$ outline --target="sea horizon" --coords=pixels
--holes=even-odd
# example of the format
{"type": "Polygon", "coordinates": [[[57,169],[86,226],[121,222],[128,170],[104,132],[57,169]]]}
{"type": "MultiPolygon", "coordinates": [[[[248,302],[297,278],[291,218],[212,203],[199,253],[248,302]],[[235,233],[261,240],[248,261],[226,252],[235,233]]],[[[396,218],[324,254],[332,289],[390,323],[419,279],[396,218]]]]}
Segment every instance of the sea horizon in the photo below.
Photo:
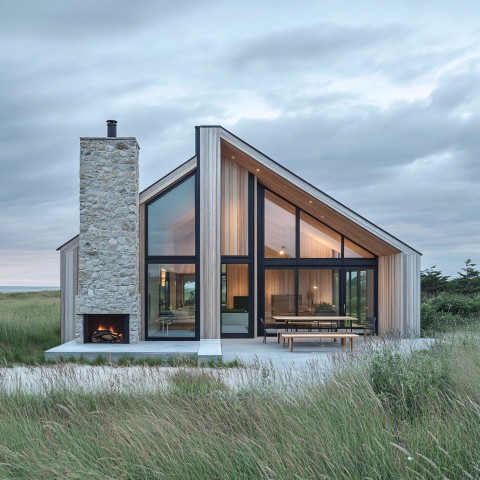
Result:
{"type": "Polygon", "coordinates": [[[59,286],[0,286],[0,293],[11,293],[24,292],[43,291],[48,290],[46,291],[51,291],[60,290],[59,286]]]}

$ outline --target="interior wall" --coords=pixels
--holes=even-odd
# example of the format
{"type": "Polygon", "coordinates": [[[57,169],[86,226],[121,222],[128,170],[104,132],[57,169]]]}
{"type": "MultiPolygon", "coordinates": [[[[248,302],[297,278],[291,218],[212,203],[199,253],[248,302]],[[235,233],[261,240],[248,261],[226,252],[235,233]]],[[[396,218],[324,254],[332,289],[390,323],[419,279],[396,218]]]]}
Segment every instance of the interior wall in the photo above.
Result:
{"type": "Polygon", "coordinates": [[[227,309],[234,309],[234,297],[241,296],[249,296],[248,286],[249,284],[248,269],[247,265],[240,264],[238,265],[231,264],[227,266],[227,275],[226,279],[227,283],[227,309]]]}
{"type": "Polygon", "coordinates": [[[236,163],[226,157],[222,157],[221,166],[221,247],[222,255],[248,255],[248,171],[244,169],[236,163]]]}
{"type": "Polygon", "coordinates": [[[307,269],[303,269],[299,271],[299,293],[302,297],[301,302],[299,302],[299,309],[302,307],[311,307],[316,304],[325,303],[334,304],[333,295],[333,270],[328,269],[322,270],[317,269],[313,270],[307,269]]]}

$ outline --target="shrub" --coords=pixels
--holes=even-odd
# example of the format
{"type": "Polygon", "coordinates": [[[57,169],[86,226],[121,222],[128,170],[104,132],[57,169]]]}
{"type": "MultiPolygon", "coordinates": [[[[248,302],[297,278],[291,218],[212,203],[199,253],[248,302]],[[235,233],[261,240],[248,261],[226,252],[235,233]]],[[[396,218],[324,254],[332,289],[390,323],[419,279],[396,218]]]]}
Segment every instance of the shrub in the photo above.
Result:
{"type": "Polygon", "coordinates": [[[444,332],[459,326],[463,326],[477,321],[480,316],[480,295],[469,296],[451,293],[442,293],[438,295],[430,297],[424,295],[421,310],[421,329],[428,332],[435,331],[444,332]]]}
{"type": "Polygon", "coordinates": [[[412,353],[408,358],[387,349],[372,355],[370,367],[370,380],[374,391],[379,397],[385,407],[392,410],[402,418],[416,416],[422,412],[424,406],[445,389],[448,383],[447,363],[443,357],[431,351],[421,351],[412,353]]]}
{"type": "Polygon", "coordinates": [[[436,312],[448,313],[456,315],[465,316],[480,314],[480,295],[473,296],[469,296],[452,293],[443,293],[432,298],[431,301],[433,307],[436,312]]]}

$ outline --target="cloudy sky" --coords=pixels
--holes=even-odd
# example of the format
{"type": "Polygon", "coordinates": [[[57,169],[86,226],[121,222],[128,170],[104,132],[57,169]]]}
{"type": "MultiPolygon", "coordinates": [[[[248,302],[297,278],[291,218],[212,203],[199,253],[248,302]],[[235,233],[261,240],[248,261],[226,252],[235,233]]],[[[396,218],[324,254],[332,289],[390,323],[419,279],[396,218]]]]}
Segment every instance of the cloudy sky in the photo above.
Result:
{"type": "Polygon", "coordinates": [[[279,162],[420,251],[424,268],[434,265],[453,277],[468,256],[480,264],[480,5],[477,0],[436,1],[426,0],[298,1],[269,0],[255,1],[121,0],[1,0],[0,25],[0,285],[59,285],[59,254],[54,249],[78,233],[78,196],[79,136],[105,136],[105,119],[119,120],[119,135],[136,136],[141,146],[141,189],[149,185],[194,154],[194,125],[219,123],[279,162]]]}

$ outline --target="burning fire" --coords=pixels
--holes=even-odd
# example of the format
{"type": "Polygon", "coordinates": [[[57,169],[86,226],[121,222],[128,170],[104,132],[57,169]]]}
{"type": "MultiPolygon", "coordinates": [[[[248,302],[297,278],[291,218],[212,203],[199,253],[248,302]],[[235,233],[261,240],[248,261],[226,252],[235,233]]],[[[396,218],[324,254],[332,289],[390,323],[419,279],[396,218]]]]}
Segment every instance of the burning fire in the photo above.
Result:
{"type": "Polygon", "coordinates": [[[95,329],[95,332],[108,332],[116,336],[123,340],[123,334],[116,331],[113,326],[110,326],[108,329],[101,324],[95,329]]]}

